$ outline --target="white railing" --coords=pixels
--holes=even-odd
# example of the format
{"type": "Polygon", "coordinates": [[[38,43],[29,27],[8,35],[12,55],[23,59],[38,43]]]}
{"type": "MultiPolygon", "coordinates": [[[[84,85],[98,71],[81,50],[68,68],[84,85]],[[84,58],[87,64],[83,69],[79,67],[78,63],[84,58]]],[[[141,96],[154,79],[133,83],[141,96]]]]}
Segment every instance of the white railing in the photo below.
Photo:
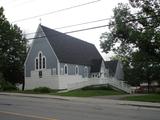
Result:
{"type": "Polygon", "coordinates": [[[92,78],[88,79],[88,80],[76,83],[68,84],[68,90],[72,90],[81,88],[92,85],[97,85],[104,84],[108,84],[108,79],[95,78],[92,78]]]}
{"type": "Polygon", "coordinates": [[[125,82],[125,81],[118,80],[114,78],[111,78],[108,83],[109,84],[114,87],[119,89],[128,93],[131,93],[132,92],[131,87],[131,86],[126,83],[125,82]]]}
{"type": "Polygon", "coordinates": [[[67,85],[68,90],[72,90],[81,88],[92,85],[97,85],[108,84],[116,88],[126,92],[129,93],[131,93],[131,86],[130,86],[126,83],[123,81],[118,80],[114,78],[90,78],[90,79],[83,81],[82,79],[82,82],[72,83],[67,85]]]}

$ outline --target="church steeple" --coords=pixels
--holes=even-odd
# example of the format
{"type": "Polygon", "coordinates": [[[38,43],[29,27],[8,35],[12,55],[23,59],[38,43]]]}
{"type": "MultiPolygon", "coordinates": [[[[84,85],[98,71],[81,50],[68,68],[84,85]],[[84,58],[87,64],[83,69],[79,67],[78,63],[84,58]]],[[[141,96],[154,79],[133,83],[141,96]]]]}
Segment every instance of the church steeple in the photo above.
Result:
{"type": "Polygon", "coordinates": [[[41,26],[42,19],[41,18],[39,19],[40,23],[39,23],[41,26]]]}

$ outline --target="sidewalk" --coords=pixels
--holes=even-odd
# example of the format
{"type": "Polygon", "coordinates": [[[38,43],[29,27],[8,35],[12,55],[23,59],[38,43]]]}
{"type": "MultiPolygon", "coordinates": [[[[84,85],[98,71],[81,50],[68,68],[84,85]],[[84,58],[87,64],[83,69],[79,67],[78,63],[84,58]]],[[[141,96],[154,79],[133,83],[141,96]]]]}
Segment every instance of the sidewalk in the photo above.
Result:
{"type": "Polygon", "coordinates": [[[28,94],[18,93],[14,93],[0,92],[0,95],[12,96],[23,97],[41,98],[44,99],[56,99],[70,101],[82,102],[95,103],[93,104],[102,103],[107,104],[122,105],[134,106],[143,107],[156,108],[160,108],[160,103],[145,102],[129,101],[117,100],[107,99],[107,98],[105,99],[89,97],[85,98],[87,97],[69,97],[57,96],[51,95],[35,94],[28,94]]]}

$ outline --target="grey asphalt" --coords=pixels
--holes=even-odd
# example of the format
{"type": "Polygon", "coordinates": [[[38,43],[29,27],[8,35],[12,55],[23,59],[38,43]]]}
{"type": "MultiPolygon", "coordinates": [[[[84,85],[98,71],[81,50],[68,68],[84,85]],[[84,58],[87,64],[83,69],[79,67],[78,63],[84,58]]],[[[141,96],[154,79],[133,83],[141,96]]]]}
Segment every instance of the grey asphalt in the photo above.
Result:
{"type": "Polygon", "coordinates": [[[29,119],[36,120],[45,120],[43,119],[35,118],[31,117],[27,117],[15,115],[5,113],[1,113],[0,111],[0,119],[3,120],[31,120],[29,119]]]}
{"type": "MultiPolygon", "coordinates": [[[[56,96],[42,95],[29,95],[4,93],[0,93],[0,120],[54,120],[159,120],[160,116],[160,108],[152,107],[135,106],[131,105],[128,104],[127,101],[112,100],[108,99],[90,98],[85,98],[63,97],[56,96]]],[[[154,106],[159,106],[159,104],[157,103],[149,103],[156,105],[154,106]]],[[[145,102],[145,105],[150,104],[145,102]]],[[[135,103],[139,105],[139,102],[135,103]]]]}

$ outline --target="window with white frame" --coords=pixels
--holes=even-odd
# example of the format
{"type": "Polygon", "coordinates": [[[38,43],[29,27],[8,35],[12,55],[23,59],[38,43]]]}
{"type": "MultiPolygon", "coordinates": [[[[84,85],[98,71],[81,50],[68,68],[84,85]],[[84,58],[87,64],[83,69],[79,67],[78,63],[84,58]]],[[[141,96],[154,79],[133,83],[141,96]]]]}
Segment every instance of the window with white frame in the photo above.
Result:
{"type": "Polygon", "coordinates": [[[40,51],[39,56],[39,69],[42,69],[42,53],[40,51]]]}
{"type": "Polygon", "coordinates": [[[38,70],[38,58],[36,58],[35,61],[35,69],[38,70]]]}
{"type": "Polygon", "coordinates": [[[46,66],[46,58],[47,57],[43,56],[43,67],[45,70],[46,66]]]}
{"type": "Polygon", "coordinates": [[[79,73],[79,68],[77,64],[75,67],[75,74],[78,75],[79,73]]]}
{"type": "Polygon", "coordinates": [[[68,65],[66,63],[64,66],[64,74],[68,74],[68,65]]]}
{"type": "Polygon", "coordinates": [[[35,58],[35,69],[38,70],[45,69],[46,67],[46,58],[41,51],[37,54],[39,55],[35,58]]]}
{"type": "Polygon", "coordinates": [[[42,71],[39,71],[39,78],[42,78],[42,71]]]}

